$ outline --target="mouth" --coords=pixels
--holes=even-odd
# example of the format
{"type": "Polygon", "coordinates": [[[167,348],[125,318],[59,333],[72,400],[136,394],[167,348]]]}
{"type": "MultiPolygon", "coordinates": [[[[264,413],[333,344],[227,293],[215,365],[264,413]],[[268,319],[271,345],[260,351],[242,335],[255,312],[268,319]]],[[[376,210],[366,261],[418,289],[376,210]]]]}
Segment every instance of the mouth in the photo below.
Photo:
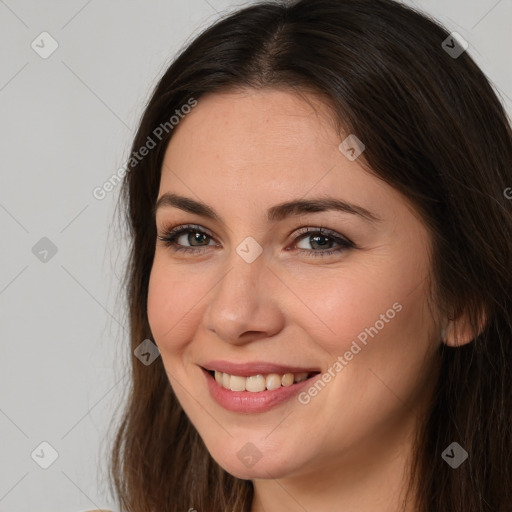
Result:
{"type": "Polygon", "coordinates": [[[203,368],[216,382],[222,388],[235,392],[259,393],[267,391],[273,391],[283,387],[289,387],[295,384],[301,383],[312,378],[320,373],[319,371],[305,372],[267,373],[260,373],[246,376],[234,375],[216,370],[208,370],[203,368]]]}
{"type": "Polygon", "coordinates": [[[206,367],[200,367],[205,377],[205,383],[211,398],[219,405],[229,411],[239,413],[264,413],[280,404],[293,403],[291,399],[307,386],[311,385],[322,376],[320,370],[301,368],[289,368],[272,364],[256,363],[237,365],[225,362],[209,363],[206,367]]]}

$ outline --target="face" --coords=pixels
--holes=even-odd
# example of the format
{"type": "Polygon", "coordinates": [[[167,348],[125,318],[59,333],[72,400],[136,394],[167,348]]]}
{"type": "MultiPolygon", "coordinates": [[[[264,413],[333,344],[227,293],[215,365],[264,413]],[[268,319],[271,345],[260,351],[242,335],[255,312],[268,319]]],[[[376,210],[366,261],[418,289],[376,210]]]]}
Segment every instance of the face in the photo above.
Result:
{"type": "Polygon", "coordinates": [[[313,96],[301,97],[290,92],[265,90],[206,95],[179,124],[164,156],[156,217],[157,240],[148,293],[149,324],[175,395],[216,461],[231,474],[243,479],[318,475],[350,463],[368,464],[386,451],[397,453],[411,437],[417,412],[425,400],[432,377],[433,354],[439,340],[431,335],[437,327],[427,304],[430,236],[404,197],[338,148],[348,134],[337,133],[326,106],[313,96]],[[185,197],[187,201],[170,200],[168,194],[185,197]],[[301,204],[286,207],[282,204],[297,201],[301,204]],[[217,370],[218,381],[208,372],[217,370]]]}

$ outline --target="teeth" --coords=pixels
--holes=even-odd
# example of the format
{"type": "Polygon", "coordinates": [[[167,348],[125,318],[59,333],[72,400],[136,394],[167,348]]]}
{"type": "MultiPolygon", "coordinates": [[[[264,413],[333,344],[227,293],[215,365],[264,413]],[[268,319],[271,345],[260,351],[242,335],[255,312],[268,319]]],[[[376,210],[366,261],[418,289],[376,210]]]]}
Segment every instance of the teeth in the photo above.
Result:
{"type": "Polygon", "coordinates": [[[254,376],[246,377],[246,383],[245,387],[247,391],[252,392],[260,392],[265,390],[266,386],[266,378],[262,375],[258,375],[254,376]]]}
{"type": "Polygon", "coordinates": [[[266,390],[275,390],[282,386],[288,387],[295,383],[302,382],[308,378],[309,373],[299,373],[295,374],[291,373],[281,374],[272,373],[265,376],[260,374],[248,377],[236,376],[217,371],[215,371],[215,379],[217,383],[223,387],[232,391],[237,391],[260,392],[266,390]]]}
{"type": "Polygon", "coordinates": [[[233,391],[245,391],[246,389],[246,380],[244,377],[236,376],[230,376],[229,384],[229,388],[233,391]]]}
{"type": "Polygon", "coordinates": [[[278,388],[281,387],[281,375],[275,374],[269,374],[266,379],[266,386],[267,390],[273,390],[278,388]]]}
{"type": "Polygon", "coordinates": [[[282,386],[289,386],[293,384],[294,378],[293,374],[289,373],[287,373],[283,375],[281,381],[282,386]]]}

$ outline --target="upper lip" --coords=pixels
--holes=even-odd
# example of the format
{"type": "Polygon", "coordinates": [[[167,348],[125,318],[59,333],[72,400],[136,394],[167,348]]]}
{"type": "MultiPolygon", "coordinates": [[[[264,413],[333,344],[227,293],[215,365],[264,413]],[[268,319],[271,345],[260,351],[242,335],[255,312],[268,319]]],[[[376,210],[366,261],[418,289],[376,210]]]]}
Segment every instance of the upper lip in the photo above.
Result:
{"type": "Polygon", "coordinates": [[[293,373],[308,373],[319,372],[320,368],[294,366],[284,365],[261,361],[248,362],[244,363],[238,363],[221,360],[213,360],[202,365],[203,368],[209,371],[218,371],[232,375],[246,377],[261,374],[267,374],[274,373],[278,374],[293,373]]]}

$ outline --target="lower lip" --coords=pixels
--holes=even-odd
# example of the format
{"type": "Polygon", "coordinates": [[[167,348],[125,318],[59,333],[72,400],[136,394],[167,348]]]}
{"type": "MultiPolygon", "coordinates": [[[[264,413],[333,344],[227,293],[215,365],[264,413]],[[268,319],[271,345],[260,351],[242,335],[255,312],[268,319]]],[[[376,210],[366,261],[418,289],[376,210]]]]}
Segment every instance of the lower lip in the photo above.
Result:
{"type": "Polygon", "coordinates": [[[230,411],[241,413],[254,413],[265,412],[290,399],[299,393],[301,389],[311,384],[320,374],[314,376],[304,381],[287,386],[282,386],[274,390],[267,390],[260,392],[250,392],[246,391],[240,392],[231,391],[219,385],[213,377],[207,371],[203,369],[211,396],[221,406],[230,411]]]}

